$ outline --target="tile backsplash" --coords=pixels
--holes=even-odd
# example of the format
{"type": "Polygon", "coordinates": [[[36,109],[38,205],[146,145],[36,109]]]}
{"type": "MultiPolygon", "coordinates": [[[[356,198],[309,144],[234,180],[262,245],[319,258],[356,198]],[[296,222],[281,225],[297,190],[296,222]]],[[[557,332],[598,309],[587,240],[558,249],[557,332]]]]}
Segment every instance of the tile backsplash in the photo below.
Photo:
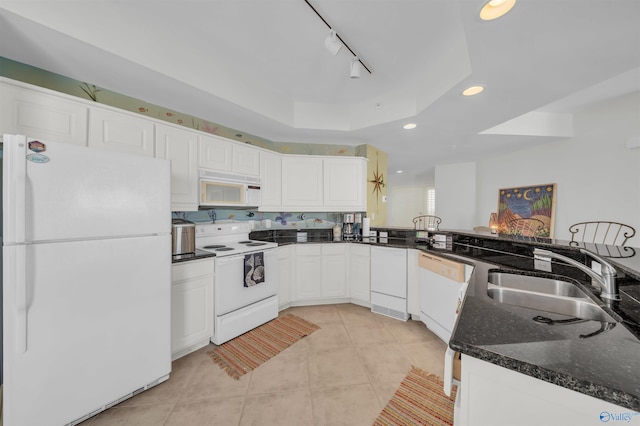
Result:
{"type": "Polygon", "coordinates": [[[260,212],[256,210],[248,209],[211,209],[207,210],[184,212],[172,212],[172,218],[182,218],[197,223],[220,223],[242,221],[248,221],[252,223],[254,230],[277,229],[329,229],[338,224],[342,223],[343,212],[282,212],[278,213],[270,212],[260,212]]]}

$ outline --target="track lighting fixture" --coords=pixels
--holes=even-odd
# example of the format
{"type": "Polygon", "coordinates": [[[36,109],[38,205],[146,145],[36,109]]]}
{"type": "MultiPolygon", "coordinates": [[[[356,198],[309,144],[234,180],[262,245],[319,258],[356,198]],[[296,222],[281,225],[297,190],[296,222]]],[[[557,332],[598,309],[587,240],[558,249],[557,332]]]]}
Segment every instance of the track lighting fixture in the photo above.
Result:
{"type": "Polygon", "coordinates": [[[336,55],[343,45],[346,47],[353,56],[350,66],[350,78],[360,78],[361,67],[365,69],[371,75],[371,71],[349,46],[344,41],[340,36],[309,2],[308,0],[304,0],[305,2],[324,23],[330,30],[329,36],[325,40],[325,46],[332,55],[336,55]]]}
{"type": "Polygon", "coordinates": [[[361,74],[361,66],[357,56],[351,60],[350,69],[350,78],[359,78],[361,74]]]}
{"type": "Polygon", "coordinates": [[[331,29],[329,34],[325,40],[325,46],[330,53],[335,56],[339,51],[342,47],[342,43],[338,40],[336,32],[332,29],[331,29]]]}

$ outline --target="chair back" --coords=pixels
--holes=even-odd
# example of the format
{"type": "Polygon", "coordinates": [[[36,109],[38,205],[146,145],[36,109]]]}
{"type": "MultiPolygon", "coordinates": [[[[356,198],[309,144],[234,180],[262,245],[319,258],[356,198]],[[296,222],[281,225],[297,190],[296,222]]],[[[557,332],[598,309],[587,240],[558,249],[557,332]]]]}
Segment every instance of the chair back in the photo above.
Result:
{"type": "Polygon", "coordinates": [[[624,246],[629,238],[635,236],[635,229],[628,225],[619,222],[603,221],[589,221],[574,224],[570,226],[569,230],[571,234],[571,241],[624,246]]]}
{"type": "Polygon", "coordinates": [[[422,215],[413,218],[412,220],[414,225],[414,230],[439,230],[439,226],[441,222],[441,218],[433,215],[422,215]]]}

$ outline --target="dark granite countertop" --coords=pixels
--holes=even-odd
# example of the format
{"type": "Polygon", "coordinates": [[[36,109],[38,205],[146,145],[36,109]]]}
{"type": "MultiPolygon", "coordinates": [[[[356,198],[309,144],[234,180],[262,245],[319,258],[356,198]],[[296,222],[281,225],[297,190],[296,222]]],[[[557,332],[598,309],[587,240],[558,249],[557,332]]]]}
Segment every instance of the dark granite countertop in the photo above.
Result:
{"type": "MultiPolygon", "coordinates": [[[[487,273],[492,269],[527,271],[531,274],[542,275],[546,273],[535,270],[532,256],[499,251],[492,243],[489,248],[474,247],[467,238],[460,238],[461,245],[454,243],[452,253],[472,257],[476,265],[449,346],[457,351],[530,376],[640,412],[640,303],[629,295],[640,289],[638,281],[633,277],[622,277],[619,281],[622,301],[602,307],[618,321],[612,329],[599,332],[605,323],[591,321],[550,325],[537,322],[532,319],[538,315],[558,320],[569,318],[564,316],[497,302],[487,295],[487,273]]],[[[553,273],[573,280],[584,289],[589,288],[590,279],[575,268],[559,263],[553,263],[553,273]]],[[[514,246],[507,247],[515,252],[531,250],[531,247],[514,246]]],[[[588,291],[592,299],[603,305],[596,295],[588,291]]],[[[503,240],[506,245],[514,240],[503,240]]]]}
{"type": "Polygon", "coordinates": [[[172,264],[203,259],[217,256],[215,254],[204,250],[197,249],[194,253],[183,254],[179,255],[172,255],[172,264]]]}
{"type": "MultiPolygon", "coordinates": [[[[390,228],[387,240],[374,239],[363,242],[372,245],[418,249],[476,265],[450,343],[451,348],[470,356],[636,411],[640,411],[640,258],[635,249],[572,243],[566,241],[451,230],[438,231],[451,234],[453,241],[451,249],[436,249],[414,240],[415,231],[390,228]],[[497,302],[487,295],[487,272],[492,269],[513,270],[526,273],[545,274],[535,270],[532,252],[537,246],[550,249],[585,263],[585,256],[577,250],[582,247],[604,256],[617,268],[622,300],[603,308],[618,321],[612,329],[600,332],[601,323],[596,321],[550,325],[533,321],[533,317],[540,315],[554,319],[568,318],[559,315],[497,302]]],[[[553,261],[553,273],[574,281],[585,290],[589,287],[590,278],[576,268],[553,261]]],[[[295,231],[260,231],[251,235],[251,239],[263,239],[281,244],[297,243],[295,231]]],[[[331,234],[307,230],[307,243],[325,243],[334,242],[331,234]]],[[[595,294],[589,293],[594,300],[602,304],[595,294]]]]}

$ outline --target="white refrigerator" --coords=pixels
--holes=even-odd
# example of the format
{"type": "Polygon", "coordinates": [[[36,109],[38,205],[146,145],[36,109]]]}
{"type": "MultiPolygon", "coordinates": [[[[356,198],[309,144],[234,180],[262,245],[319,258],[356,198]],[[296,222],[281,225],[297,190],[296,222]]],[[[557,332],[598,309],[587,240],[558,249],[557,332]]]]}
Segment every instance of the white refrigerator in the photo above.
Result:
{"type": "Polygon", "coordinates": [[[2,390],[4,426],[31,426],[75,424],[167,379],[170,373],[170,288],[171,248],[170,163],[164,160],[115,153],[41,140],[36,141],[20,135],[4,135],[2,165],[3,235],[2,292],[2,390]]]}

